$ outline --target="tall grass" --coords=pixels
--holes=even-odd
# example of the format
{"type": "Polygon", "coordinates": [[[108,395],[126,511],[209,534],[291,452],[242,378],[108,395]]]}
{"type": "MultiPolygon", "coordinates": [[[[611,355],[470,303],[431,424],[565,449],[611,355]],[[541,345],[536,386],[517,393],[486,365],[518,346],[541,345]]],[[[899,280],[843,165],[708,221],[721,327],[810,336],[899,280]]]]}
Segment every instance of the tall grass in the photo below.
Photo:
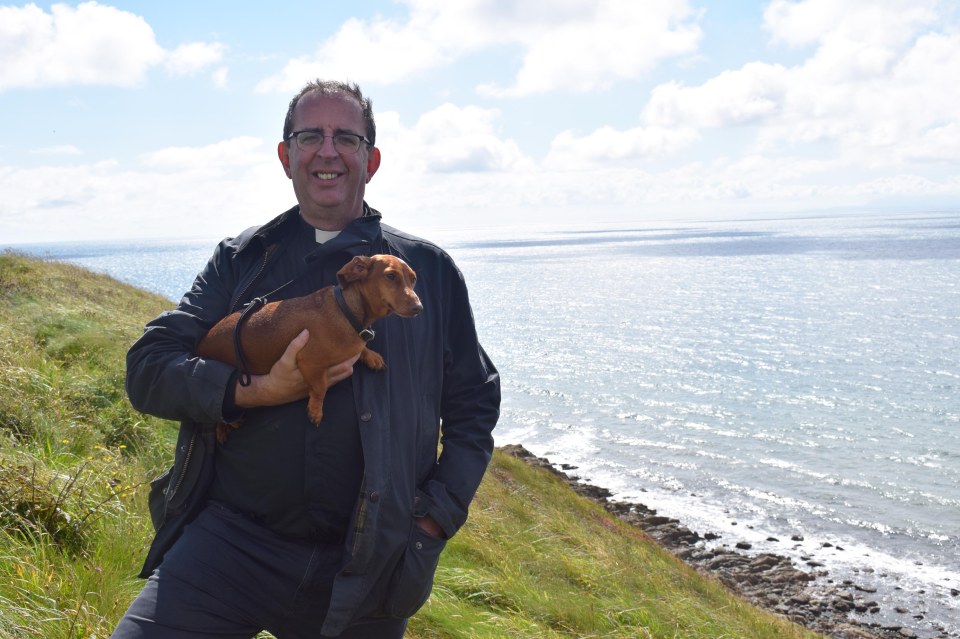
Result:
{"type": "Polygon", "coordinates": [[[134,412],[123,392],[123,358],[126,349],[139,333],[146,319],[171,304],[161,299],[75,267],[39,261],[14,253],[0,253],[0,529],[0,638],[41,637],[54,639],[105,637],[139,586],[133,575],[152,530],[144,509],[145,481],[162,469],[170,447],[171,425],[134,412]]]}
{"type": "MultiPolygon", "coordinates": [[[[146,503],[147,482],[170,463],[175,425],[133,412],[123,393],[123,356],[147,320],[172,305],[166,300],[75,267],[4,252],[0,257],[0,639],[96,639],[106,637],[142,584],[135,577],[152,534],[146,503]]],[[[536,638],[609,637],[638,638],[811,638],[817,636],[750,606],[713,581],[699,576],[637,531],[612,518],[601,507],[578,496],[553,476],[498,452],[479,492],[468,525],[451,541],[439,567],[433,598],[411,622],[408,636],[415,639],[471,637],[536,638]]]]}

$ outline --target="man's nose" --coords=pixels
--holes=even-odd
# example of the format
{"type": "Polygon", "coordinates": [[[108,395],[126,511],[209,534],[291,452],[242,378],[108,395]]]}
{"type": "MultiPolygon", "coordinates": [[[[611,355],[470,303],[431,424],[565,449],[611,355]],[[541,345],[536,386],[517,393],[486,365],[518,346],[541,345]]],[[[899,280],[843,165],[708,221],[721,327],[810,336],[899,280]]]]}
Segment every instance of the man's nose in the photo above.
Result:
{"type": "Polygon", "coordinates": [[[316,151],[316,154],[322,156],[331,157],[339,155],[334,143],[334,135],[324,136],[321,141],[319,146],[316,151]]]}

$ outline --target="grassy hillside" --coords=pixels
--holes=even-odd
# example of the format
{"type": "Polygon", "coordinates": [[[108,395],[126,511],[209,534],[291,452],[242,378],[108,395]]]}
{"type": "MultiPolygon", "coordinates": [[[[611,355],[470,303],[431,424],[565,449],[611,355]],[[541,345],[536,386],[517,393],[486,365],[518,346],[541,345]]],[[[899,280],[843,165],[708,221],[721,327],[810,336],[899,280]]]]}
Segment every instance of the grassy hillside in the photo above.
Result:
{"type": "MultiPolygon", "coordinates": [[[[105,638],[141,585],[135,576],[152,533],[145,503],[148,481],[170,462],[175,425],[136,413],[128,406],[123,389],[123,355],[146,321],[170,305],[169,301],[77,268],[3,252],[0,261],[0,638],[105,638]]],[[[483,637],[766,638],[815,638],[813,634],[754,608],[680,563],[641,533],[608,515],[600,506],[576,495],[555,476],[498,452],[476,499],[468,525],[449,545],[441,563],[432,599],[410,624],[409,638],[483,637]]]]}

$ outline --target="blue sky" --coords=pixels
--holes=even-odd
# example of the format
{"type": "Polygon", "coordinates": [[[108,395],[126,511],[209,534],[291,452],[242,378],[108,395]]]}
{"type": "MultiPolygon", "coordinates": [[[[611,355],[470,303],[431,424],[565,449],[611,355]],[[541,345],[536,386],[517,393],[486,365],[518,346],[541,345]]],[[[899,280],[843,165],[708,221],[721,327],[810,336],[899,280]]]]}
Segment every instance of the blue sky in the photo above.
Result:
{"type": "Polygon", "coordinates": [[[355,80],[374,101],[383,162],[366,196],[391,224],[411,231],[513,225],[546,228],[574,225],[846,212],[960,209],[960,7],[955,0],[773,0],[769,2],[699,2],[692,0],[462,0],[246,3],[169,1],[0,4],[0,244],[81,239],[220,238],[269,219],[295,202],[275,154],[288,99],[309,79],[319,77],[355,80]]]}

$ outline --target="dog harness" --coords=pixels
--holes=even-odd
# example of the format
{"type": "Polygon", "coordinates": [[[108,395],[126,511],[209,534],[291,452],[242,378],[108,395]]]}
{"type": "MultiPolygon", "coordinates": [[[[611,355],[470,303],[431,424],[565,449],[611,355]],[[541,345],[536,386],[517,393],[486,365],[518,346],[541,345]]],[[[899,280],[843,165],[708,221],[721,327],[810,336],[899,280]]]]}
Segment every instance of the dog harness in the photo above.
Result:
{"type": "Polygon", "coordinates": [[[263,296],[255,298],[246,304],[234,328],[233,337],[235,354],[237,361],[237,366],[240,373],[239,380],[240,385],[246,387],[250,385],[251,381],[251,376],[246,362],[241,340],[241,330],[243,325],[250,315],[267,303],[267,298],[263,296]]]}
{"type": "MultiPolygon", "coordinates": [[[[240,373],[239,382],[244,387],[249,386],[251,382],[251,375],[248,368],[242,346],[241,335],[242,327],[251,314],[258,310],[267,303],[267,296],[255,298],[246,304],[238,320],[233,333],[234,348],[238,367],[240,373]]],[[[363,342],[368,342],[375,338],[375,331],[364,327],[350,309],[345,300],[340,285],[335,285],[334,290],[334,296],[342,312],[363,342]]]]}
{"type": "Polygon", "coordinates": [[[334,286],[334,296],[341,310],[351,325],[357,332],[359,336],[364,342],[368,342],[375,337],[375,333],[372,329],[363,327],[359,320],[355,316],[346,303],[340,285],[334,286]]]}

